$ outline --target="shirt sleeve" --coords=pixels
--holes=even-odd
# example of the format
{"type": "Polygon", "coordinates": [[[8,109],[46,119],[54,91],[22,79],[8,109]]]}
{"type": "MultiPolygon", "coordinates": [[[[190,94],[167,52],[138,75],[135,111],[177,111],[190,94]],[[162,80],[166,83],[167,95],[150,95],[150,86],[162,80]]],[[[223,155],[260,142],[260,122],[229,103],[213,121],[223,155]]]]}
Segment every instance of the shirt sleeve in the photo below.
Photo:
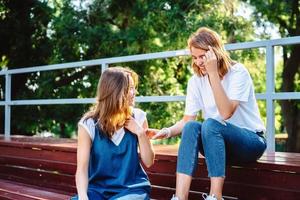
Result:
{"type": "Polygon", "coordinates": [[[134,108],[133,111],[134,117],[140,126],[144,125],[143,124],[146,120],[146,114],[147,116],[146,112],[143,111],[143,110],[136,108],[134,108]]]}
{"type": "Polygon", "coordinates": [[[93,120],[94,119],[89,118],[87,119],[83,118],[78,122],[78,126],[80,126],[84,128],[86,130],[90,137],[92,141],[94,140],[95,132],[95,124],[93,120]]]}
{"type": "Polygon", "coordinates": [[[203,108],[203,104],[201,94],[199,91],[200,89],[198,85],[196,83],[194,79],[196,77],[192,77],[188,82],[186,99],[185,104],[185,115],[194,116],[196,116],[199,111],[203,108]]]}
{"type": "Polygon", "coordinates": [[[232,74],[229,81],[229,85],[227,94],[229,99],[234,100],[246,102],[248,101],[250,95],[252,84],[252,80],[249,73],[245,67],[243,65],[239,64],[237,65],[239,66],[235,66],[230,70],[232,70],[232,74]]]}

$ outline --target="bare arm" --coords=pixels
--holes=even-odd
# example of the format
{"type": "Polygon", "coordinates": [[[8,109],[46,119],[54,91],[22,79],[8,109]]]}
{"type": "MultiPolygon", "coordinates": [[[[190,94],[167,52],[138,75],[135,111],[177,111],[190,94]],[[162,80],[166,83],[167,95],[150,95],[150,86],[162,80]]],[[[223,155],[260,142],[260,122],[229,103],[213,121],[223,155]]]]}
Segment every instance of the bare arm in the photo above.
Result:
{"type": "Polygon", "coordinates": [[[171,132],[170,136],[172,137],[175,136],[179,135],[181,133],[184,126],[188,121],[195,120],[196,118],[196,116],[192,116],[184,115],[182,119],[172,126],[170,127],[169,128],[171,132]]]}
{"type": "Polygon", "coordinates": [[[91,141],[90,137],[86,130],[82,127],[79,124],[78,131],[78,137],[77,156],[77,160],[76,181],[76,186],[78,194],[80,200],[86,200],[88,199],[87,195],[88,181],[88,168],[90,155],[91,141]]]}
{"type": "Polygon", "coordinates": [[[208,74],[209,79],[213,93],[217,108],[220,114],[224,120],[228,119],[232,116],[236,109],[239,104],[239,101],[234,100],[230,100],[226,94],[222,85],[221,84],[221,80],[218,72],[217,65],[217,59],[215,54],[212,48],[209,45],[209,50],[206,52],[205,57],[205,68],[208,74]]]}
{"type": "Polygon", "coordinates": [[[137,135],[138,139],[140,153],[142,161],[145,165],[148,168],[152,166],[154,162],[154,157],[155,157],[152,145],[149,139],[146,134],[146,130],[148,129],[148,124],[147,120],[145,120],[142,126],[142,127],[136,122],[134,118],[129,118],[131,119],[127,120],[125,127],[133,133],[137,135]]]}
{"type": "Polygon", "coordinates": [[[172,126],[168,128],[165,128],[159,131],[160,130],[156,130],[152,129],[153,133],[154,131],[154,137],[153,135],[152,139],[161,139],[176,136],[180,134],[181,133],[184,126],[188,121],[195,120],[196,118],[196,116],[183,115],[185,116],[179,121],[172,126]],[[164,131],[167,129],[169,131],[164,131]]]}
{"type": "Polygon", "coordinates": [[[211,85],[216,105],[220,114],[224,120],[228,119],[232,116],[236,109],[239,104],[239,101],[234,100],[230,100],[226,94],[221,84],[221,82],[220,78],[218,74],[211,74],[210,73],[209,78],[211,85]]]}

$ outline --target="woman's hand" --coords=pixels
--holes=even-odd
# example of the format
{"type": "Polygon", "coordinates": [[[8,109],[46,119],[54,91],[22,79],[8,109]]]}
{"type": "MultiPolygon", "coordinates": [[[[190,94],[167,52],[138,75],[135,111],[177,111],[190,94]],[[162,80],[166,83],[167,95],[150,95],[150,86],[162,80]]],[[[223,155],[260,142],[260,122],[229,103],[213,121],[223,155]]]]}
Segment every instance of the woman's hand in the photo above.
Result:
{"type": "Polygon", "coordinates": [[[171,132],[170,128],[164,128],[160,130],[154,129],[148,129],[147,131],[147,136],[149,131],[149,135],[154,135],[150,138],[153,139],[163,139],[171,137],[171,132]]]}
{"type": "Polygon", "coordinates": [[[141,127],[136,121],[133,117],[130,117],[130,118],[126,120],[125,124],[125,128],[127,129],[138,136],[140,136],[144,134],[145,134],[145,132],[144,128],[141,127]]]}
{"type": "Polygon", "coordinates": [[[204,61],[204,65],[207,73],[209,74],[207,75],[211,75],[218,74],[218,65],[217,65],[218,63],[217,58],[211,46],[208,46],[209,50],[205,53],[204,61]]]}

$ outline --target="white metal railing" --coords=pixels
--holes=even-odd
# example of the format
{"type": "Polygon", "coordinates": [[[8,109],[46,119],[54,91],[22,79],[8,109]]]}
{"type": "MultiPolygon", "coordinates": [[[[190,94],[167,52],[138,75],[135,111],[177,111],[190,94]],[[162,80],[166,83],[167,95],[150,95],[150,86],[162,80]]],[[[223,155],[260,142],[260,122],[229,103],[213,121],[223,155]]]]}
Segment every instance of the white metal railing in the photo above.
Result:
{"type": "MultiPolygon", "coordinates": [[[[38,105],[61,104],[83,104],[92,103],[96,100],[93,98],[87,98],[79,99],[75,98],[63,99],[46,99],[24,100],[11,100],[11,76],[15,74],[46,71],[71,68],[84,67],[101,66],[102,72],[107,68],[109,64],[156,59],[161,59],[165,58],[190,55],[188,50],[177,50],[175,51],[170,51],[137,55],[117,57],[91,60],[87,61],[74,62],[68,63],[43,66],[37,66],[33,67],[8,70],[5,69],[0,71],[0,75],[5,75],[5,101],[0,101],[0,106],[5,106],[5,137],[7,140],[10,136],[11,118],[11,106],[22,105],[38,105]]],[[[267,152],[275,152],[275,139],[274,116],[274,100],[300,99],[300,92],[283,92],[275,93],[274,74],[274,46],[279,46],[295,44],[300,44],[300,36],[292,37],[272,40],[238,43],[225,45],[226,50],[238,50],[256,48],[266,48],[266,75],[267,79],[266,84],[266,92],[262,93],[256,94],[257,99],[261,99],[266,100],[267,114],[267,132],[266,136],[267,142],[267,152]]],[[[139,102],[160,102],[183,101],[185,100],[185,96],[140,96],[135,99],[139,102]]]]}

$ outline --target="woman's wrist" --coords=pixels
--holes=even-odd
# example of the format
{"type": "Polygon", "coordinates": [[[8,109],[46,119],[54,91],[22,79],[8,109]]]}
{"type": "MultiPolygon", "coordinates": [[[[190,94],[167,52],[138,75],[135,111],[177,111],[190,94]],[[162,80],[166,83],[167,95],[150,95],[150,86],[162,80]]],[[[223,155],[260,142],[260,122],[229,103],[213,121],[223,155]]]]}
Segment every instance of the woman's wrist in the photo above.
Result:
{"type": "Polygon", "coordinates": [[[137,136],[140,137],[142,136],[146,136],[146,130],[144,128],[140,128],[137,132],[137,136]]]}
{"type": "Polygon", "coordinates": [[[167,127],[163,128],[162,131],[166,134],[166,138],[170,138],[172,136],[171,131],[171,129],[167,127]]]}

